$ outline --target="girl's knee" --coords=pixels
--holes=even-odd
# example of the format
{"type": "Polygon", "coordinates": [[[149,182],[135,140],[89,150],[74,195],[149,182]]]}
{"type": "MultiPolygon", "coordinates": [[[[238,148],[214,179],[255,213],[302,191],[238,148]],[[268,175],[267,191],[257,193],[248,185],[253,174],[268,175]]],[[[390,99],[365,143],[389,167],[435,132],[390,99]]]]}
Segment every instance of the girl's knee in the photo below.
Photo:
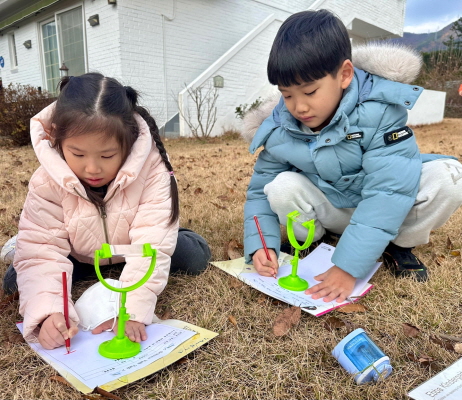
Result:
{"type": "Polygon", "coordinates": [[[206,269],[211,258],[211,251],[205,239],[197,233],[185,228],[180,228],[179,231],[177,245],[171,260],[171,273],[182,272],[194,275],[198,275],[206,269]]]}

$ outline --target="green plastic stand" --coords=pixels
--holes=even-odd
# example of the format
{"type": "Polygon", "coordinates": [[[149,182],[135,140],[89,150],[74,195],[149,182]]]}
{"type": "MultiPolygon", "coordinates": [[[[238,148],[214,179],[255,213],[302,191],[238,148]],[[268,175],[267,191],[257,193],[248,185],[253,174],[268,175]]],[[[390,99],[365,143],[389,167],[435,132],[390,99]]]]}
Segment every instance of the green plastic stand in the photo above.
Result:
{"type": "Polygon", "coordinates": [[[143,244],[143,257],[152,257],[150,266],[144,277],[140,281],[135,284],[125,288],[117,288],[110,285],[105,281],[101,274],[99,266],[99,259],[112,258],[112,255],[109,244],[104,243],[101,249],[95,251],[95,255],[94,262],[95,270],[99,280],[104,286],[110,290],[121,293],[121,306],[119,310],[117,334],[113,339],[101,343],[98,350],[100,354],[104,357],[112,359],[120,359],[132,357],[136,355],[141,351],[141,343],[133,342],[125,335],[125,326],[130,317],[126,310],[125,304],[127,292],[135,290],[144,284],[152,274],[155,268],[157,251],[151,248],[150,244],[143,244]]]}
{"type": "Polygon", "coordinates": [[[315,232],[315,225],[314,220],[305,221],[300,224],[308,230],[307,238],[303,245],[299,245],[293,230],[293,221],[299,223],[298,218],[302,215],[297,211],[293,211],[287,215],[288,220],[287,223],[287,230],[289,241],[295,250],[295,254],[292,260],[291,259],[292,270],[290,275],[278,279],[278,284],[284,288],[293,291],[301,291],[306,290],[309,286],[308,282],[298,276],[299,250],[303,250],[309,247],[313,240],[315,232]]]}

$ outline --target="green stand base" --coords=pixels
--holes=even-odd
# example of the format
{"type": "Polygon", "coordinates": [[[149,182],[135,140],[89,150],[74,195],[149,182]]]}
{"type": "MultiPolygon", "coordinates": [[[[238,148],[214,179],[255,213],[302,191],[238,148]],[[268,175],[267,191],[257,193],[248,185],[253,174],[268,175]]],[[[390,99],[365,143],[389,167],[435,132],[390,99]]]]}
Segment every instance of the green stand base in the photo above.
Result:
{"type": "Polygon", "coordinates": [[[116,336],[110,340],[101,343],[98,350],[99,354],[107,358],[114,359],[119,359],[128,358],[132,357],[136,355],[141,351],[141,347],[140,343],[130,341],[126,336],[120,339],[116,336]]]}
{"type": "Polygon", "coordinates": [[[278,284],[282,287],[289,290],[296,291],[302,291],[307,289],[309,285],[307,281],[297,276],[287,275],[289,276],[279,278],[278,280],[278,284]]]}

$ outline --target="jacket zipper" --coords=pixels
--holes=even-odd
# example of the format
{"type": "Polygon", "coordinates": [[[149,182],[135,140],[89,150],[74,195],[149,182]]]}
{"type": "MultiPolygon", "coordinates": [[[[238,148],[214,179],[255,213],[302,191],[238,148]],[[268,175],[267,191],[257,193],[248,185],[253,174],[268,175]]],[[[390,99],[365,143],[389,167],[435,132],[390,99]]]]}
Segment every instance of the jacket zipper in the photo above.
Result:
{"type": "MultiPolygon", "coordinates": [[[[103,227],[106,243],[110,244],[109,243],[108,233],[107,226],[107,221],[106,223],[107,216],[105,203],[100,206],[100,215],[102,219],[103,225],[103,227]]],[[[109,264],[112,265],[112,258],[109,259],[109,264]]]]}
{"type": "MultiPolygon", "coordinates": [[[[106,218],[107,219],[106,207],[106,203],[112,199],[114,197],[119,186],[116,187],[111,197],[104,203],[99,207],[99,213],[102,219],[103,224],[103,228],[106,242],[107,243],[109,244],[109,240],[108,233],[106,218]]],[[[80,194],[76,188],[74,188],[75,192],[86,201],[90,201],[80,194]]],[[[109,264],[112,265],[112,258],[109,259],[109,264]]]]}

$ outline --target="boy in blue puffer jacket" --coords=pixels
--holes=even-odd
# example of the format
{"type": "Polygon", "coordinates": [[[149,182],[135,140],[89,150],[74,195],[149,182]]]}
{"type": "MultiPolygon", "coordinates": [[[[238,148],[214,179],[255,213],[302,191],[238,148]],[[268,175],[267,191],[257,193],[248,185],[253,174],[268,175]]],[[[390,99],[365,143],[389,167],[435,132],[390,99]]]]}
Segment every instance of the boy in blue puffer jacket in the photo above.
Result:
{"type": "MultiPolygon", "coordinates": [[[[350,39],[343,23],[329,11],[321,10],[300,12],[289,17],[281,26],[274,41],[268,61],[268,79],[277,86],[283,97],[270,116],[263,121],[252,141],[250,150],[253,154],[260,146],[265,146],[258,157],[248,189],[245,207],[245,253],[247,262],[252,262],[260,275],[271,276],[278,271],[277,257],[280,247],[280,223],[285,225],[287,213],[297,210],[316,223],[316,241],[327,231],[342,235],[331,259],[335,266],[315,278],[321,282],[305,291],[315,299],[342,302],[352,293],[356,278],[364,277],[380,256],[396,276],[413,276],[421,282],[427,279],[426,267],[411,251],[414,246],[428,242],[430,231],[443,225],[462,203],[462,166],[454,157],[420,154],[413,131],[406,126],[407,110],[412,108],[423,89],[395,81],[404,75],[408,83],[414,79],[420,67],[420,58],[402,48],[384,49],[389,52],[377,60],[373,53],[381,52],[380,46],[363,48],[353,59],[361,61],[367,71],[353,67],[352,61],[350,39]],[[258,217],[272,259],[267,260],[254,220],[254,214],[258,217]]],[[[306,239],[306,230],[298,225],[294,233],[301,240],[306,239]]]]}

